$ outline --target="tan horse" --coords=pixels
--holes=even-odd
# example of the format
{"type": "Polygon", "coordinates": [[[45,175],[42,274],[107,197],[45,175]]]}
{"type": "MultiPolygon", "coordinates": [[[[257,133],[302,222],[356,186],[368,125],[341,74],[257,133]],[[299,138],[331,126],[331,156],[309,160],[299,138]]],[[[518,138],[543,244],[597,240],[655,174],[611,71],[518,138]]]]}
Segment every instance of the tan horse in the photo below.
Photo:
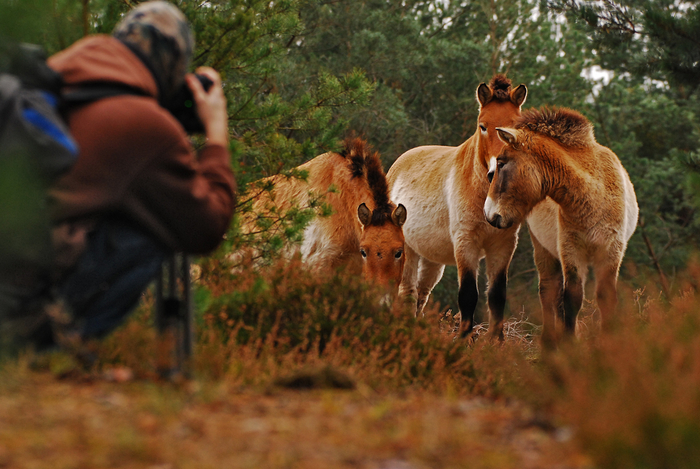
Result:
{"type": "Polygon", "coordinates": [[[341,153],[325,153],[296,168],[300,172],[308,173],[306,180],[278,175],[262,181],[262,185],[268,182],[275,184],[270,192],[264,192],[255,200],[252,213],[244,219],[242,230],[249,233],[257,229],[255,218],[272,213],[285,212],[295,206],[304,207],[322,195],[332,210],[331,216],[316,216],[305,228],[300,249],[304,261],[316,269],[323,270],[345,265],[357,273],[363,272],[365,278],[386,286],[399,284],[405,260],[402,227],[406,219],[405,206],[392,204],[389,199],[386,179],[378,154],[370,152],[368,146],[361,138],[347,139],[341,153]]]}
{"type": "Polygon", "coordinates": [[[492,180],[484,211],[487,220],[496,227],[506,229],[519,225],[526,216],[534,248],[535,259],[538,271],[544,324],[543,341],[546,345],[556,342],[561,328],[557,323],[557,316],[563,321],[566,333],[575,334],[576,317],[582,305],[585,278],[589,265],[593,266],[596,279],[596,295],[604,326],[609,323],[617,303],[617,277],[628,241],[637,227],[638,209],[634,189],[626,171],[615,154],[595,141],[592,124],[583,116],[571,109],[545,109],[526,112],[513,128],[498,128],[498,135],[506,144],[497,158],[497,165],[489,175],[492,180]]]}
{"type": "Polygon", "coordinates": [[[527,96],[527,88],[523,84],[511,90],[511,81],[503,75],[495,75],[487,86],[484,82],[477,87],[476,95],[480,108],[475,134],[458,147],[440,146],[421,146],[408,151],[399,157],[388,172],[391,199],[406,206],[412,216],[403,227],[406,243],[406,264],[399,292],[416,302],[416,315],[421,312],[432,290],[442,277],[445,265],[457,265],[460,283],[458,301],[461,317],[461,337],[469,336],[473,328],[473,317],[479,296],[477,279],[480,258],[486,257],[486,269],[489,283],[487,300],[491,320],[490,333],[492,337],[503,338],[503,317],[506,295],[507,272],[517,241],[518,225],[501,231],[486,223],[483,214],[483,207],[489,184],[487,177],[490,162],[499,152],[503,144],[498,138],[495,129],[500,126],[511,126],[520,113],[520,109],[527,96]]]}

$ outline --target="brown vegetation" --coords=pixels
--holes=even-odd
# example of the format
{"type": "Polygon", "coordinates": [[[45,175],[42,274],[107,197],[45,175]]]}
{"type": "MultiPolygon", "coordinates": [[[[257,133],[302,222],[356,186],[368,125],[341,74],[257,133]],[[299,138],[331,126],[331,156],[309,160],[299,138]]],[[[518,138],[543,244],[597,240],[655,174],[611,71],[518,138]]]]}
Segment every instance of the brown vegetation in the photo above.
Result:
{"type": "Polygon", "coordinates": [[[65,353],[5,360],[0,372],[0,467],[123,467],[420,468],[429,467],[696,468],[700,455],[700,316],[695,292],[700,281],[700,267],[688,270],[686,283],[670,301],[663,300],[652,287],[638,291],[621,290],[621,320],[608,331],[598,330],[599,312],[589,303],[582,313],[578,339],[561,345],[556,351],[541,353],[538,344],[540,327],[524,316],[507,320],[505,344],[494,344],[480,337],[471,348],[455,338],[454,318],[430,306],[425,317],[416,319],[400,305],[381,304],[379,291],[342,272],[319,279],[296,262],[275,264],[266,270],[230,273],[217,259],[202,264],[202,272],[219,272],[203,279],[196,294],[199,311],[193,379],[177,383],[161,382],[156,375],[157,343],[149,315],[149,300],[126,325],[102,343],[93,345],[98,359],[89,370],[77,366],[73,357],[65,353]],[[127,366],[135,377],[122,372],[127,366]]]}

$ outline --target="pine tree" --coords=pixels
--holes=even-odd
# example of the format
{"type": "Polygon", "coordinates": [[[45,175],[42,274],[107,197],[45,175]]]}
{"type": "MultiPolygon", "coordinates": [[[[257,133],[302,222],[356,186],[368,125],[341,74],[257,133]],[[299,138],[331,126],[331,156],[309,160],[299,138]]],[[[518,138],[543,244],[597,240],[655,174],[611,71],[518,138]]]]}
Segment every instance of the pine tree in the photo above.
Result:
{"type": "MultiPolygon", "coordinates": [[[[346,128],[342,109],[360,106],[366,102],[374,88],[360,69],[338,74],[323,72],[304,77],[295,76],[294,82],[285,81],[294,65],[289,59],[290,46],[305,27],[300,18],[301,2],[296,0],[273,2],[258,0],[212,0],[204,2],[193,0],[174,1],[191,22],[196,40],[192,69],[202,65],[211,66],[221,73],[228,104],[232,159],[242,197],[238,212],[246,210],[248,198],[245,194],[248,183],[261,177],[290,169],[325,151],[337,148],[346,128]]],[[[30,0],[20,2],[1,0],[3,9],[0,18],[10,40],[40,43],[50,54],[59,51],[85,35],[97,33],[109,34],[124,14],[140,2],[136,0],[115,1],[111,0],[30,0]],[[31,24],[31,28],[9,26],[31,24]]],[[[292,222],[290,235],[295,235],[304,223],[292,222]]]]}

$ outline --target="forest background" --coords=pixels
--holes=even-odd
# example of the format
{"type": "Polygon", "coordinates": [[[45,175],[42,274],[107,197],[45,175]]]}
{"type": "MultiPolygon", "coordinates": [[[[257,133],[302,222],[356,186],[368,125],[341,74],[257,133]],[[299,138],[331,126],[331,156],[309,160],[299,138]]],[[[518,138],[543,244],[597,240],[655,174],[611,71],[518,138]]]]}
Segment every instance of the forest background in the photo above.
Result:
{"type": "MultiPolygon", "coordinates": [[[[697,2],[649,2],[601,3],[598,10],[565,1],[557,3],[521,0],[431,1],[206,1],[176,1],[192,22],[197,44],[193,65],[210,65],[222,73],[228,100],[234,165],[241,190],[255,179],[289,169],[338,146],[343,137],[353,132],[366,138],[381,154],[386,170],[403,151],[425,144],[458,145],[474,133],[478,111],[474,89],[496,73],[506,73],[515,84],[525,83],[530,91],[525,107],[564,106],[579,110],[594,123],[597,140],[618,154],[634,183],[640,207],[640,224],[629,245],[621,278],[641,284],[652,278],[665,290],[672,289],[677,272],[684,268],[698,241],[696,153],[700,143],[697,59],[697,2]]],[[[7,0],[0,22],[6,38],[41,44],[53,54],[89,33],[110,33],[120,16],[138,2],[131,0],[7,0]]],[[[510,274],[513,282],[525,282],[530,293],[536,287],[530,246],[525,228],[510,274]]],[[[434,296],[445,308],[456,303],[457,273],[448,269],[434,296]]],[[[304,218],[288,220],[288,234],[293,238],[304,218]]],[[[274,249],[282,240],[268,238],[263,241],[274,249]]],[[[227,248],[238,242],[234,225],[227,248]]]]}
{"type": "MultiPolygon", "coordinates": [[[[696,2],[628,1],[623,4],[601,3],[597,10],[560,0],[556,3],[521,0],[429,1],[311,1],[185,1],[176,2],[192,22],[197,44],[193,65],[210,65],[222,73],[228,100],[234,167],[242,191],[255,179],[292,168],[328,150],[338,149],[341,139],[352,132],[366,138],[380,153],[386,170],[403,151],[425,144],[458,145],[474,133],[478,111],[474,89],[496,73],[506,73],[516,85],[524,82],[530,89],[525,107],[564,106],[579,110],[594,123],[597,140],[617,153],[634,182],[640,207],[640,222],[627,251],[621,278],[640,285],[651,279],[665,291],[673,288],[677,273],[684,268],[698,241],[696,153],[700,143],[697,59],[698,42],[696,2]]],[[[0,24],[6,38],[41,44],[53,54],[89,33],[110,33],[120,16],[138,2],[131,0],[6,0],[0,24]]],[[[529,294],[537,290],[526,228],[510,271],[511,281],[524,283],[529,294]]],[[[449,268],[433,297],[446,307],[456,303],[457,273],[449,268]]],[[[306,217],[287,219],[287,234],[294,239],[306,217]]],[[[252,240],[238,238],[234,223],[226,248],[252,240]]],[[[267,238],[263,241],[273,252],[284,240],[267,238]]],[[[238,211],[246,207],[245,196],[238,211]]]]}
{"type": "MultiPolygon", "coordinates": [[[[568,467],[635,468],[698,467],[700,453],[700,302],[696,297],[700,274],[697,261],[700,148],[700,7],[697,1],[631,0],[585,4],[568,0],[380,1],[202,1],[175,1],[193,23],[197,44],[193,66],[210,65],[221,72],[229,105],[232,160],[241,191],[263,176],[286,171],[326,151],[337,149],[350,131],[363,136],[381,153],[386,170],[403,151],[424,144],[458,145],[476,131],[476,86],[500,71],[530,89],[525,107],[564,106],[579,110],[594,123],[597,140],[617,153],[635,183],[641,220],[628,248],[622,271],[621,329],[600,333],[588,304],[579,323],[579,338],[552,355],[539,354],[536,334],[524,322],[508,323],[506,343],[495,347],[479,339],[473,348],[452,340],[444,322],[391,314],[362,283],[342,276],[314,279],[293,263],[239,276],[232,275],[224,261],[227,250],[255,242],[271,260],[288,239],[295,240],[315,207],[304,207],[280,217],[282,238],[275,229],[254,239],[240,235],[235,221],[222,248],[211,258],[198,261],[207,275],[197,291],[198,339],[193,367],[199,380],[180,387],[97,383],[91,375],[73,374],[65,356],[49,357],[50,376],[26,371],[44,365],[21,360],[0,362],[0,467],[37,467],[50,458],[56,467],[238,467],[230,461],[250,461],[249,467],[568,467]],[[310,366],[342,371],[357,385],[355,394],[268,394],[271,383],[310,366]],[[533,432],[557,446],[573,438],[597,466],[568,447],[549,451],[551,465],[523,463],[532,445],[515,436],[533,432]],[[520,407],[492,408],[469,400],[479,395],[506,404],[527,403],[521,416],[504,417],[520,407]],[[503,438],[495,445],[489,440],[495,431],[503,438]],[[333,463],[313,465],[322,456],[333,463]]],[[[0,46],[16,40],[40,44],[53,54],[88,34],[109,32],[136,0],[0,0],[0,46]]],[[[153,378],[157,349],[146,296],[145,308],[99,346],[97,367],[107,373],[122,365],[140,377],[153,378]]],[[[530,244],[525,227],[510,271],[509,304],[513,317],[521,310],[536,319],[539,310],[530,244]]],[[[457,275],[448,269],[434,296],[443,309],[455,306],[457,275]]],[[[242,195],[237,213],[249,210],[249,195],[242,195]]]]}

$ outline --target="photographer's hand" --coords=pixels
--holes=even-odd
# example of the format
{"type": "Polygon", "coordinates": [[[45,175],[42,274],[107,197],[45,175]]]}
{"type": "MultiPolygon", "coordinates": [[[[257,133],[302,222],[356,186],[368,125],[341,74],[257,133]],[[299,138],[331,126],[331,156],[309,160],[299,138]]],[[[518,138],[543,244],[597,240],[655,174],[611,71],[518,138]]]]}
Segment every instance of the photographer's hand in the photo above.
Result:
{"type": "Polygon", "coordinates": [[[207,139],[210,144],[228,145],[228,121],[226,99],[222,88],[220,76],[215,70],[209,67],[199,67],[195,72],[206,76],[212,80],[213,84],[207,93],[197,78],[192,74],[187,74],[186,78],[187,83],[193,94],[196,104],[198,115],[204,126],[207,139]]]}

